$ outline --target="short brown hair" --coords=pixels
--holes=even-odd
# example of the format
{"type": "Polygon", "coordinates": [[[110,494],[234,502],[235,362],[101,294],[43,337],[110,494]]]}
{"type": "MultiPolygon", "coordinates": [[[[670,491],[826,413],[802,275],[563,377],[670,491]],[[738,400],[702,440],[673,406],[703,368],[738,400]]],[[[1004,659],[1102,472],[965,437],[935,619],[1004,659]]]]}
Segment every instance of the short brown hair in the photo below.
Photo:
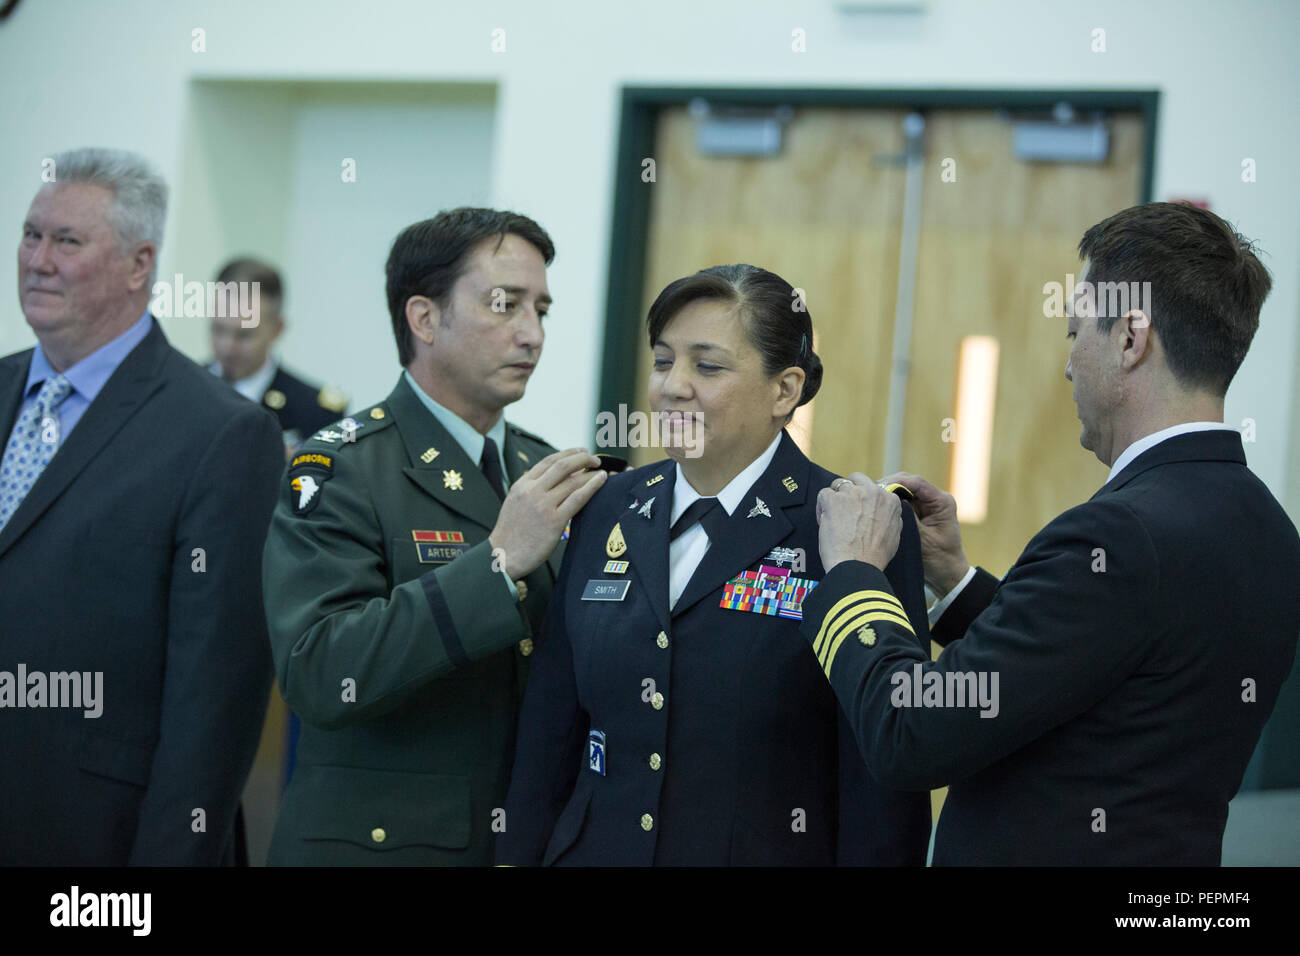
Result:
{"type": "Polygon", "coordinates": [[[444,310],[456,280],[463,274],[469,254],[481,241],[498,236],[498,249],[507,234],[517,235],[537,248],[547,266],[554,260],[555,250],[550,237],[534,220],[516,213],[485,208],[460,207],[440,212],[436,217],[412,224],[403,230],[394,241],[386,265],[386,294],[401,366],[408,366],[415,356],[412,337],[405,315],[406,301],[413,296],[426,296],[444,310]]]}
{"type": "MultiPolygon", "coordinates": [[[[1128,208],[1088,228],[1078,246],[1079,255],[1089,261],[1088,282],[1150,283],[1151,327],[1164,348],[1171,372],[1185,386],[1209,389],[1223,396],[1246,355],[1258,326],[1260,309],[1271,288],[1271,276],[1256,256],[1253,244],[1217,215],[1186,203],[1157,202],[1128,208]]],[[[1097,330],[1108,333],[1118,315],[1104,314],[1098,302],[1097,330]]]]}

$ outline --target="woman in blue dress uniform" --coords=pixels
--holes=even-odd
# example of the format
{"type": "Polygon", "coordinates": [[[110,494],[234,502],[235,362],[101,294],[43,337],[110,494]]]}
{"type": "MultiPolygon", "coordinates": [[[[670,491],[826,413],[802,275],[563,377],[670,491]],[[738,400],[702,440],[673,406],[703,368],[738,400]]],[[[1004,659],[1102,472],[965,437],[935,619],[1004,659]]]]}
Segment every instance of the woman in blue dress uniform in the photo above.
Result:
{"type": "MultiPolygon", "coordinates": [[[[813,399],[822,379],[821,361],[811,348],[812,324],[787,281],[751,265],[710,268],[669,284],[650,308],[648,326],[655,357],[648,398],[661,423],[668,460],[612,476],[572,524],[566,555],[533,661],[520,723],[515,762],[495,859],[502,865],[746,865],[924,864],[930,829],[929,794],[888,791],[872,781],[817,658],[799,632],[800,600],[821,576],[815,508],[818,491],[837,477],[808,460],[784,431],[796,407],[813,399]]],[[[929,650],[919,543],[912,511],[905,506],[903,544],[886,572],[901,601],[883,609],[913,627],[920,648],[929,650]]]]}

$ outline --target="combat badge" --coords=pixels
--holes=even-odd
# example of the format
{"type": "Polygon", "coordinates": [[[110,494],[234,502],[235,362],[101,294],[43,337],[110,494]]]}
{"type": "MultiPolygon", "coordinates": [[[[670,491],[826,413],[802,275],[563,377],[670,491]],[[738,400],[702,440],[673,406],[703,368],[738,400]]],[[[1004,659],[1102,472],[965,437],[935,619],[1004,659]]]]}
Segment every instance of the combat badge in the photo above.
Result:
{"type": "Polygon", "coordinates": [[[294,515],[305,515],[314,510],[320,500],[324,483],[333,475],[333,455],[316,452],[305,452],[292,458],[288,472],[292,507],[294,515]]]}

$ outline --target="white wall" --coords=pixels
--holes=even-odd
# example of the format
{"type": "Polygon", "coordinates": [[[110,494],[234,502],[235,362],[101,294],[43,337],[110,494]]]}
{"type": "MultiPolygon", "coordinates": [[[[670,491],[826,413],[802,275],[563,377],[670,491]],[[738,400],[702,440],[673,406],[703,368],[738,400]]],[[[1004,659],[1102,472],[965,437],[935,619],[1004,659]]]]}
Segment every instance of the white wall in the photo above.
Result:
{"type": "MultiPolygon", "coordinates": [[[[1300,184],[1288,165],[1300,150],[1293,105],[1300,87],[1300,12],[1293,2],[1176,0],[1066,2],[929,0],[924,14],[841,15],[831,1],[665,0],[648,5],[585,0],[541,4],[524,0],[487,4],[406,0],[283,2],[59,2],[25,1],[0,29],[0,77],[7,150],[0,154],[0,180],[12,185],[0,198],[0,221],[19,223],[38,181],[40,158],[59,148],[92,143],[146,151],[173,180],[181,169],[187,82],[196,76],[263,79],[477,81],[498,83],[491,200],[535,216],[554,235],[559,253],[549,278],[556,301],[544,360],[513,418],[562,445],[589,439],[598,380],[620,86],[625,85],[1091,88],[1154,88],[1162,91],[1155,197],[1200,196],[1264,248],[1276,282],[1251,353],[1228,397],[1228,420],[1256,419],[1258,441],[1247,448],[1253,469],[1300,515],[1300,482],[1287,441],[1300,406],[1296,391],[1300,184]],[[1256,159],[1258,182],[1241,183],[1242,158],[1256,159]],[[791,30],[806,30],[807,53],[791,51],[791,30]],[[206,53],[191,52],[193,28],[206,29],[206,53]],[[1107,52],[1092,53],[1092,30],[1105,29],[1107,52]],[[506,52],[491,52],[493,28],[505,29],[506,52]]],[[[0,352],[32,342],[15,306],[0,331],[0,352]]],[[[14,273],[0,278],[0,300],[15,303],[14,273]]],[[[161,271],[171,268],[165,247],[161,271]]],[[[340,328],[354,317],[336,315],[340,328]]]]}

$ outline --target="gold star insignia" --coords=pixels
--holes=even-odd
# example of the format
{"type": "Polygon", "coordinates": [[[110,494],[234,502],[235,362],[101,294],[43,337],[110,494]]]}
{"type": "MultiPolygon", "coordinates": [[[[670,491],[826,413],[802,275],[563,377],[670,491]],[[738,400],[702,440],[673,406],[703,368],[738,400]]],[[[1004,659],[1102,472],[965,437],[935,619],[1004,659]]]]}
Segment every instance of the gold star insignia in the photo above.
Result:
{"type": "Polygon", "coordinates": [[[458,491],[463,489],[463,479],[460,473],[455,470],[444,470],[444,487],[449,489],[458,491]]]}
{"type": "Polygon", "coordinates": [[[857,635],[860,642],[864,645],[869,646],[873,646],[876,640],[876,635],[873,628],[868,625],[864,625],[857,630],[857,635]]]}

